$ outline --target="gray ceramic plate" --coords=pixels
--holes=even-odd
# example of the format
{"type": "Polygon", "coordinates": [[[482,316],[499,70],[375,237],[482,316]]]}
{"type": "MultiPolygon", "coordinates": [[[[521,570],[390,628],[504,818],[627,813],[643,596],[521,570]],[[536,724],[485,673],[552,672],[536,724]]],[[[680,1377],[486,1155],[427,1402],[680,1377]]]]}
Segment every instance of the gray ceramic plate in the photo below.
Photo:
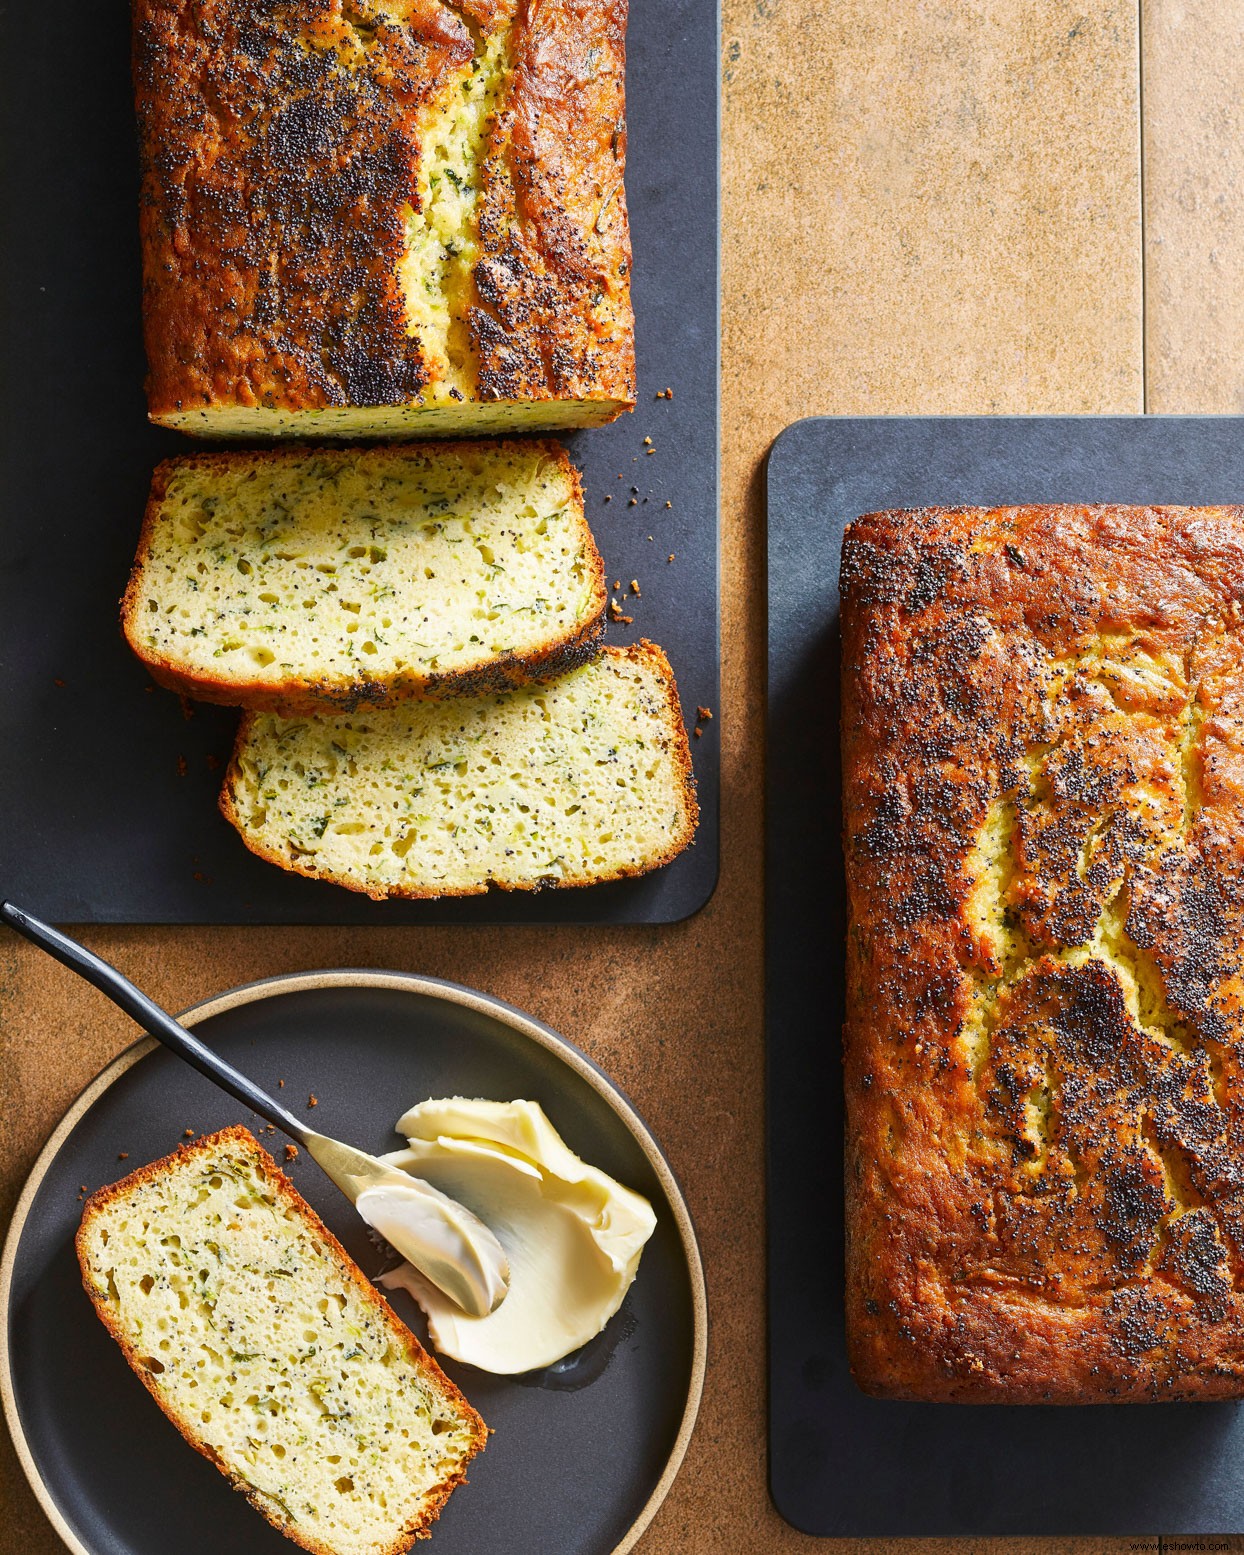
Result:
{"type": "MultiPolygon", "coordinates": [[[[404,974],[339,971],[268,980],[198,1004],[184,1019],[240,1067],[304,1112],[313,1091],[320,1103],[308,1117],[318,1128],[377,1152],[400,1145],[391,1124],[414,1100],[451,1094],[537,1099],[573,1149],[651,1199],[659,1221],[625,1305],[598,1340],[550,1371],[506,1380],[446,1362],[447,1370],[496,1433],[434,1528],[435,1555],[618,1555],[630,1549],[660,1504],[683,1456],[699,1402],[705,1360],[706,1309],[699,1253],[687,1210],[667,1163],[630,1104],[584,1056],[549,1029],[494,999],[448,983],[404,974]]],[[[187,1447],[131,1373],[82,1292],[72,1241],[81,1211],[79,1195],[173,1149],[187,1127],[203,1133],[251,1117],[182,1062],[144,1038],[103,1071],[72,1107],[41,1154],[17,1208],[0,1267],[0,1391],[20,1457],[41,1504],[69,1549],[87,1555],[279,1555],[294,1548],[229,1488],[217,1470],[187,1447]]],[[[313,1164],[302,1158],[289,1168],[294,1181],[368,1274],[383,1262],[354,1213],[313,1164]]],[[[416,1308],[400,1293],[393,1300],[401,1316],[422,1334],[416,1308]]]]}

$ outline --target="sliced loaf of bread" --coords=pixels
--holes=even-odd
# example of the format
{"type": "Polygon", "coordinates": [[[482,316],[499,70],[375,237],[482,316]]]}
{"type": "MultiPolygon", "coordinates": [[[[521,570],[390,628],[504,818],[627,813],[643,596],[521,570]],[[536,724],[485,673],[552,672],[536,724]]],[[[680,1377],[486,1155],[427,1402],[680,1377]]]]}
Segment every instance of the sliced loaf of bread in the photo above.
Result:
{"type": "Polygon", "coordinates": [[[175,1426],[281,1531],[306,1549],[326,1555],[396,1555],[423,1534],[485,1440],[485,1424],[395,1315],[270,1157],[244,1128],[235,1127],[205,1137],[93,1194],[86,1205],[76,1243],[85,1289],[133,1369],[175,1426]]]}
{"type": "Polygon", "coordinates": [[[221,795],[221,808],[253,852],[287,869],[365,893],[375,898],[476,894],[492,886],[514,889],[585,885],[646,872],[667,863],[692,840],[698,816],[686,733],[670,666],[660,648],[646,642],[630,648],[606,648],[600,657],[554,681],[490,696],[415,703],[388,710],[305,720],[251,713],[244,716],[221,795]]]}
{"type": "Polygon", "coordinates": [[[533,441],[207,454],[172,459],[157,467],[132,574],[122,604],[122,628],[132,648],[160,683],[202,700],[286,712],[391,705],[403,699],[492,690],[561,672],[592,655],[603,632],[606,594],[602,563],[584,515],[580,478],[559,444],[533,441]]]}

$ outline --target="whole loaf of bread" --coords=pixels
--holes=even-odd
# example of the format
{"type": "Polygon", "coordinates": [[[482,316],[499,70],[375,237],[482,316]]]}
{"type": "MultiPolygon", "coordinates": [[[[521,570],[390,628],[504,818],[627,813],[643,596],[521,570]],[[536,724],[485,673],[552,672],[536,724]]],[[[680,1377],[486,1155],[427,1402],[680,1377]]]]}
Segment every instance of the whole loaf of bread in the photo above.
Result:
{"type": "Polygon", "coordinates": [[[1244,1397],[1244,567],[1244,509],[1037,507],[874,513],[849,527],[842,567],[844,809],[849,908],[846,1062],[849,1341],[854,1376],[869,1393],[916,1400],[1077,1403],[1244,1397]]]}

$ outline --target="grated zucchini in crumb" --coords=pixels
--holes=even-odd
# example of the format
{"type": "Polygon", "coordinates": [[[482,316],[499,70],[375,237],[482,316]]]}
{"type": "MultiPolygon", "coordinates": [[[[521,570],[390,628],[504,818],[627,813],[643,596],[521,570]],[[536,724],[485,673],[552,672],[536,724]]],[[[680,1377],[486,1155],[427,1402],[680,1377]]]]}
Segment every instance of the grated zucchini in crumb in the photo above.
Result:
{"type": "Polygon", "coordinates": [[[301,408],[225,403],[160,410],[151,419],[192,436],[217,439],[274,438],[289,436],[347,438],[406,438],[479,436],[515,433],[534,433],[604,425],[632,407],[629,402],[601,395],[574,399],[490,400],[471,399],[374,406],[336,406],[301,408]]]}
{"type": "Polygon", "coordinates": [[[577,474],[559,445],[548,443],[475,444],[197,456],[170,461],[157,473],[148,519],[122,612],[128,640],[155,672],[184,681],[177,689],[247,706],[351,705],[351,698],[381,703],[456,687],[462,677],[489,672],[505,660],[505,679],[530,679],[523,666],[578,644],[597,629],[606,597],[600,559],[585,519],[577,474]]]}
{"type": "Polygon", "coordinates": [[[244,1129],[211,1136],[95,1197],[87,1207],[77,1245],[87,1291],[167,1414],[281,1530],[309,1548],[356,1555],[399,1549],[430,1519],[482,1440],[482,1423],[368,1286],[356,1283],[349,1266],[244,1129]]]}
{"type": "Polygon", "coordinates": [[[585,884],[644,872],[665,863],[690,842],[697,818],[685,733],[668,662],[658,648],[643,643],[631,649],[608,648],[600,658],[554,681],[487,697],[465,697],[357,714],[294,721],[263,712],[244,718],[222,795],[221,806],[251,849],[283,866],[377,896],[461,894],[483,891],[490,884],[511,888],[585,884]]]}

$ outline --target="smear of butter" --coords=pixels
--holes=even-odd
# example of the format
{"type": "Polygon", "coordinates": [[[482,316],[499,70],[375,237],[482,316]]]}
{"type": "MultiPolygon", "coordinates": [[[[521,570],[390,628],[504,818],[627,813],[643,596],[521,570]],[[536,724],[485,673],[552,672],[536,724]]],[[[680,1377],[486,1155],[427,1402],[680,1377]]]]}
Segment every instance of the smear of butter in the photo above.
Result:
{"type": "Polygon", "coordinates": [[[400,1181],[365,1187],[354,1203],[359,1215],[430,1281],[465,1310],[482,1315],[495,1309],[507,1295],[509,1272],[506,1255],[493,1234],[461,1206],[426,1182],[400,1181]]]}
{"type": "Polygon", "coordinates": [[[500,1102],[454,1099],[423,1102],[404,1115],[396,1127],[409,1138],[409,1148],[385,1157],[386,1162],[411,1172],[467,1206],[496,1234],[509,1260],[509,1292],[494,1312],[478,1317],[465,1313],[406,1263],[380,1278],[382,1286],[407,1289],[427,1314],[431,1341],[441,1353],[497,1374],[515,1374],[554,1364],[598,1334],[618,1309],[637,1272],[643,1248],[656,1224],[649,1201],[580,1159],[560,1138],[538,1104],[526,1101],[500,1102]]]}

